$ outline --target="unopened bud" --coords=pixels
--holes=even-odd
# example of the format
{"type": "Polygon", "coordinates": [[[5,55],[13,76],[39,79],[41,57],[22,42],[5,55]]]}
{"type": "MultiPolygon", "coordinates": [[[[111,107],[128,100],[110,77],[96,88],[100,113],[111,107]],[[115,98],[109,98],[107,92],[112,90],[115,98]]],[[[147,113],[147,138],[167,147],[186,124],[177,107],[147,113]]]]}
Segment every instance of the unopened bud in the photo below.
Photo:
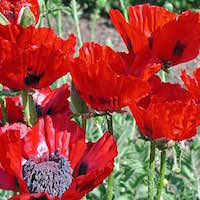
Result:
{"type": "Polygon", "coordinates": [[[19,13],[17,23],[18,21],[18,25],[19,24],[26,28],[27,27],[32,26],[30,25],[35,25],[35,17],[33,13],[32,12],[29,7],[22,7],[19,13]]]}

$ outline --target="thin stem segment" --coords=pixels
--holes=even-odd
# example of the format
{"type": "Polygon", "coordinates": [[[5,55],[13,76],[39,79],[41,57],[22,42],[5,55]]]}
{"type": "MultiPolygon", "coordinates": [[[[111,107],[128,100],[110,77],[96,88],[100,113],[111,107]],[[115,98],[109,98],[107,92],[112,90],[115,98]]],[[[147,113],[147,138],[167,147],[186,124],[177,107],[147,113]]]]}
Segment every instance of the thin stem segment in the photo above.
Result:
{"type": "Polygon", "coordinates": [[[2,118],[3,124],[7,124],[8,120],[7,120],[6,105],[5,96],[1,96],[0,98],[1,110],[2,114],[2,118]]]}
{"type": "Polygon", "coordinates": [[[32,126],[31,121],[31,117],[29,107],[29,101],[28,92],[24,90],[23,92],[22,90],[22,100],[24,111],[24,113],[27,125],[31,127],[32,126]]]}
{"type": "Polygon", "coordinates": [[[163,182],[165,174],[166,162],[166,150],[163,150],[161,153],[161,159],[160,174],[160,178],[157,190],[157,193],[156,200],[160,200],[163,186],[163,182]]]}
{"type": "Polygon", "coordinates": [[[154,194],[154,178],[155,162],[155,148],[156,150],[155,144],[152,140],[151,142],[150,149],[150,153],[149,168],[148,184],[148,200],[153,200],[154,194]]]}
{"type": "Polygon", "coordinates": [[[80,31],[79,22],[79,18],[77,12],[77,5],[75,0],[72,0],[72,6],[73,16],[75,23],[77,34],[78,39],[80,47],[81,45],[82,47],[82,40],[80,31]]]}
{"type": "Polygon", "coordinates": [[[87,118],[86,117],[82,115],[81,119],[82,117],[82,122],[81,126],[86,134],[87,122],[87,118]]]}
{"type": "Polygon", "coordinates": [[[127,9],[126,9],[124,4],[124,0],[120,0],[121,7],[125,18],[128,23],[128,16],[127,9]]]}
{"type": "MultiPolygon", "coordinates": [[[[112,200],[113,198],[113,190],[114,176],[112,172],[111,174],[108,178],[108,187],[107,196],[107,200],[112,200]]],[[[107,117],[107,122],[108,130],[110,134],[113,134],[113,127],[112,118],[112,114],[108,114],[107,117]]]]}

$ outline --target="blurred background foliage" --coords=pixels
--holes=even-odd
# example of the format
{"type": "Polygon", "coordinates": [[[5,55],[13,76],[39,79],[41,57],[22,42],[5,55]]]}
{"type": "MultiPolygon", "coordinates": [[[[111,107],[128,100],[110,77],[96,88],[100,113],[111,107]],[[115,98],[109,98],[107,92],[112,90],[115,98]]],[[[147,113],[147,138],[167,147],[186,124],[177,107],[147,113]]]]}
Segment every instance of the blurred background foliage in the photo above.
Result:
{"type": "MultiPolygon", "coordinates": [[[[197,10],[200,9],[200,0],[125,0],[123,1],[126,8],[127,7],[130,5],[132,5],[148,3],[156,5],[163,6],[170,10],[176,12],[180,12],[189,9],[197,10]]],[[[77,0],[77,1],[83,10],[88,13],[89,12],[90,13],[94,12],[97,8],[100,9],[101,15],[105,16],[109,16],[108,15],[110,8],[116,8],[121,9],[120,0],[77,0]]],[[[70,0],[63,0],[63,3],[67,6],[69,6],[70,2],[70,0]]]]}

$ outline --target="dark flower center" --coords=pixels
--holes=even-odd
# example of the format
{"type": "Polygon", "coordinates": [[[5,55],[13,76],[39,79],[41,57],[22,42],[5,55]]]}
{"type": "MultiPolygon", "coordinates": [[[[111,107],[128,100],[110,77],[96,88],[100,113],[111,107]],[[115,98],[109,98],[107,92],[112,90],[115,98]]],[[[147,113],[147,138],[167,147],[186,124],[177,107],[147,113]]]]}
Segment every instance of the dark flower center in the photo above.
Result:
{"type": "Polygon", "coordinates": [[[48,158],[41,162],[37,163],[33,160],[31,159],[26,161],[24,165],[23,166],[23,176],[28,188],[29,192],[31,193],[35,193],[46,192],[50,195],[55,197],[56,196],[62,197],[63,193],[68,189],[72,181],[72,173],[73,171],[69,163],[65,158],[65,157],[61,155],[57,152],[50,154],[48,158]]]}

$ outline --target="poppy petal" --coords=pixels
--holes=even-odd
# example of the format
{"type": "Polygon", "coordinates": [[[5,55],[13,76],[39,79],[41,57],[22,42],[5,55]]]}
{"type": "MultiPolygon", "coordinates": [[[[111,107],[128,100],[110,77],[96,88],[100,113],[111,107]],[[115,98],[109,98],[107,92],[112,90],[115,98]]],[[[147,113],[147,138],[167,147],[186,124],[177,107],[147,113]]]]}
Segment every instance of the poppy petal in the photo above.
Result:
{"type": "Polygon", "coordinates": [[[9,87],[9,88],[16,89],[37,88],[46,87],[48,86],[56,80],[64,75],[68,72],[68,67],[69,63],[73,60],[73,56],[75,49],[76,39],[74,35],[70,35],[67,40],[63,40],[58,37],[54,31],[48,28],[39,28],[29,27],[25,29],[22,27],[11,24],[7,26],[0,25],[0,33],[2,29],[3,34],[0,34],[0,41],[1,53],[0,57],[2,61],[1,63],[0,74],[4,73],[4,76],[0,76],[2,84],[9,87]]]}
{"type": "Polygon", "coordinates": [[[200,43],[200,19],[199,21],[200,16],[199,13],[192,12],[190,11],[186,11],[175,19],[176,20],[171,21],[163,26],[162,29],[157,30],[153,35],[154,40],[152,50],[154,54],[164,61],[169,61],[174,65],[194,59],[199,53],[200,43]]]}
{"type": "Polygon", "coordinates": [[[114,164],[114,159],[117,155],[117,148],[113,135],[112,135],[107,132],[95,143],[89,143],[84,155],[83,156],[76,168],[74,172],[75,177],[69,189],[63,195],[62,199],[70,199],[74,200],[82,198],[85,194],[94,189],[97,185],[101,184],[106,177],[112,172],[114,164]]]}
{"type": "MultiPolygon", "coordinates": [[[[117,30],[120,34],[129,52],[136,53],[141,52],[139,51],[144,51],[145,47],[149,47],[148,46],[148,39],[145,35],[145,34],[140,31],[139,29],[135,29],[135,27],[127,23],[123,16],[119,10],[111,9],[110,12],[110,17],[113,24],[117,30]]],[[[147,49],[149,48],[145,48],[147,49]]]]}
{"type": "Polygon", "coordinates": [[[162,26],[175,18],[176,18],[176,14],[170,12],[162,7],[157,6],[153,6],[149,4],[141,4],[143,5],[130,6],[129,9],[129,19],[130,25],[139,30],[143,33],[145,33],[146,36],[151,37],[151,34],[159,28],[163,27],[162,26]]]}
{"type": "Polygon", "coordinates": [[[65,114],[56,114],[58,115],[46,116],[40,118],[38,122],[27,135],[23,138],[23,142],[24,158],[32,158],[36,160],[48,154],[54,153],[57,151],[66,157],[70,162],[72,169],[76,164],[82,155],[84,151],[85,147],[85,135],[83,131],[77,123],[70,121],[69,117],[65,114]],[[78,155],[74,154],[74,151],[79,152],[78,155]]]}
{"type": "Polygon", "coordinates": [[[79,57],[75,59],[74,63],[70,67],[70,71],[75,86],[77,90],[85,101],[87,103],[94,109],[102,111],[107,111],[120,110],[124,106],[128,105],[130,101],[140,98],[145,95],[148,90],[148,84],[141,79],[128,74],[124,73],[128,67],[119,53],[114,52],[111,48],[93,43],[85,43],[81,49],[79,57]],[[119,74],[120,71],[124,71],[123,74],[119,74]]]}
{"type": "Polygon", "coordinates": [[[0,163],[4,171],[5,170],[10,176],[14,176],[17,177],[18,183],[20,186],[20,191],[26,191],[26,187],[24,181],[23,182],[22,167],[21,165],[22,161],[21,145],[20,136],[20,132],[16,130],[7,130],[6,133],[4,133],[0,134],[0,163]]]}

